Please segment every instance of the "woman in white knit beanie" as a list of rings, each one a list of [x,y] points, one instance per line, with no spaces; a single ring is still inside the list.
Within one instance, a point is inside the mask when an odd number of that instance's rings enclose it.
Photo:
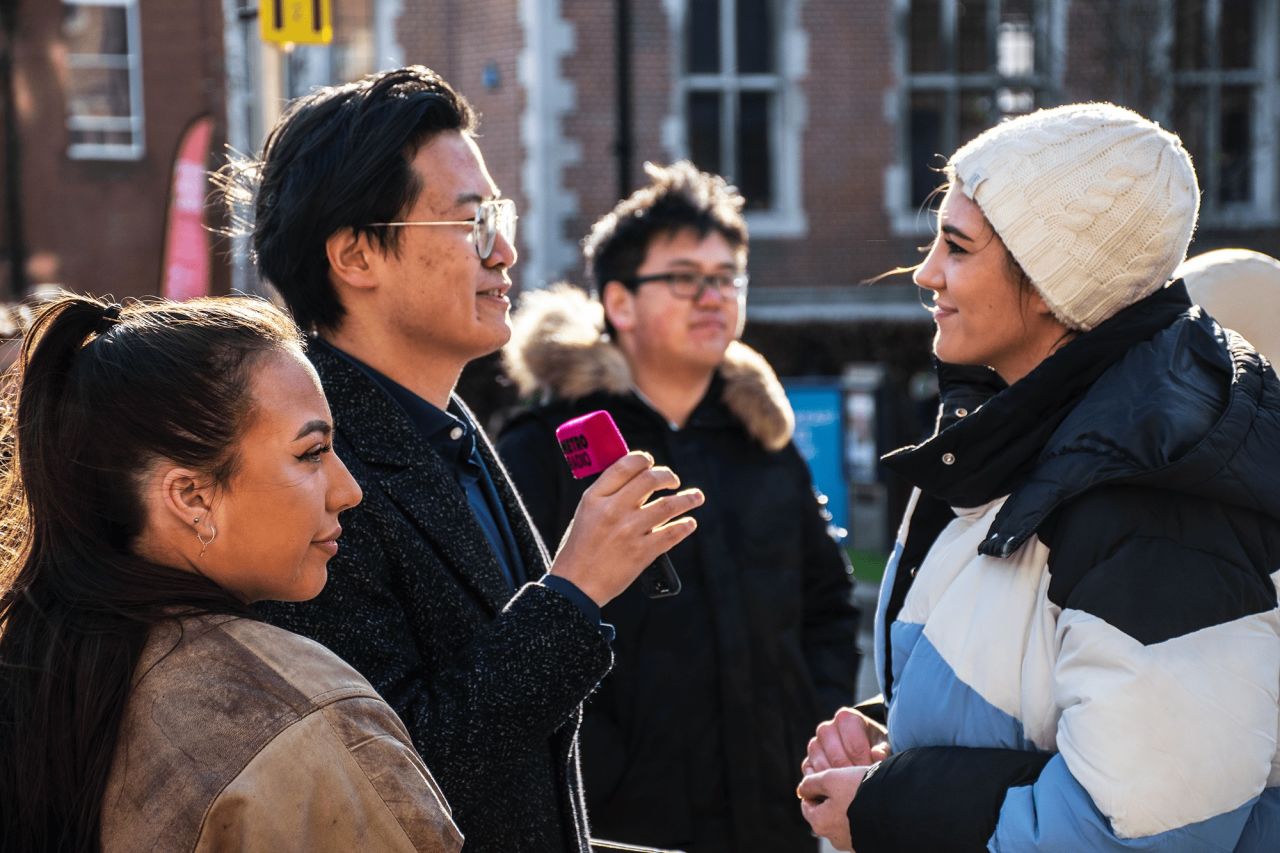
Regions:
[[[1225,333],[1171,277],[1185,256],[1197,220],[1198,188],[1190,159],[1177,137],[1132,111],[1107,104],[1080,104],[1039,111],[987,130],[950,158],[936,237],[914,280],[932,293],[942,408],[934,436],[884,457],[886,466],[916,485],[883,581],[876,622],[876,664],[883,695],[820,726],[802,766],[801,809],[817,833],[857,853],[909,850],[1278,850],[1280,842],[1280,381],[1246,339]]]

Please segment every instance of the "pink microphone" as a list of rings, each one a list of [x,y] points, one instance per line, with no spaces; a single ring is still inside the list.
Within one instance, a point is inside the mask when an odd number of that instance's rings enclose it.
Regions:
[[[607,411],[599,410],[567,421],[557,428],[556,437],[574,478],[580,479],[599,473],[628,453],[628,447],[611,416]],[[674,596],[680,592],[682,585],[667,555],[662,553],[655,562],[644,570],[640,577],[641,586],[647,596],[653,598]]]
[[[569,420],[556,429],[556,437],[573,476],[580,479],[599,473],[628,452],[628,447],[612,418],[607,411],[600,410]]]

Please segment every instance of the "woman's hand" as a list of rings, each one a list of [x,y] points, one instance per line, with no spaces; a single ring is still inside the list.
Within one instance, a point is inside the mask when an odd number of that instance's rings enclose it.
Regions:
[[[796,790],[801,800],[802,814],[816,835],[826,839],[839,851],[853,851],[848,810],[869,768],[865,765],[824,770],[805,776]]]
[[[807,775],[835,768],[870,765],[886,758],[890,753],[886,728],[855,709],[846,707],[839,710],[832,719],[819,725],[814,738],[810,739],[806,757],[801,766],[802,773]]]

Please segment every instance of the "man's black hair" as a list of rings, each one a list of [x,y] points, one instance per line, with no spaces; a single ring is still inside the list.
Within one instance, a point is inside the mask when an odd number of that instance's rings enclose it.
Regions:
[[[596,221],[583,243],[587,277],[601,298],[607,282],[617,281],[629,287],[655,238],[692,230],[701,240],[714,231],[724,237],[744,267],[749,237],[743,213],[744,197],[722,177],[698,170],[690,161],[679,161],[668,166],[645,163],[645,171],[651,182],[617,204],[612,211]],[[605,332],[616,339],[616,332],[605,315]]]
[[[224,170],[221,186],[231,208],[252,198],[254,210],[252,248],[261,276],[276,287],[302,329],[335,330],[345,313],[330,280],[325,243],[330,236],[345,227],[368,234],[384,251],[397,251],[399,229],[369,224],[396,220],[417,198],[423,187],[410,166],[416,151],[442,131],[474,132],[477,120],[471,105],[435,72],[420,65],[376,73],[354,82],[320,89],[292,102],[269,135],[259,162],[235,164]]]

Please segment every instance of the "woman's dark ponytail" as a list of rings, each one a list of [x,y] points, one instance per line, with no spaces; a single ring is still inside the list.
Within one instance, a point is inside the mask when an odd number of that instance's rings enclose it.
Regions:
[[[75,429],[75,419],[65,418],[67,384],[73,372],[73,362],[101,325],[109,304],[82,297],[68,296],[53,303],[36,317],[24,339],[17,366],[21,381],[21,392],[16,404],[16,418],[5,424],[5,429],[23,433],[22,470],[19,477],[5,477],[17,486],[24,485],[27,490],[61,490],[69,485],[58,481],[63,478],[65,448],[70,445],[63,434],[66,428]],[[40,532],[27,523],[16,531],[22,536]],[[57,500],[47,500],[49,513],[58,513],[62,505]],[[41,521],[56,525],[59,518],[51,516]]]
[[[86,297],[66,296],[40,311],[25,339],[0,426],[0,746],[0,835],[7,850],[97,850],[103,796],[114,757],[118,731],[137,662],[152,626],[178,612],[245,612],[242,604],[202,576],[150,563],[133,553],[145,520],[138,489],[139,477],[154,460],[169,459],[222,482],[235,470],[237,437],[252,408],[247,370],[258,355],[301,346],[297,329],[280,311],[257,299],[216,299],[117,306]]]

